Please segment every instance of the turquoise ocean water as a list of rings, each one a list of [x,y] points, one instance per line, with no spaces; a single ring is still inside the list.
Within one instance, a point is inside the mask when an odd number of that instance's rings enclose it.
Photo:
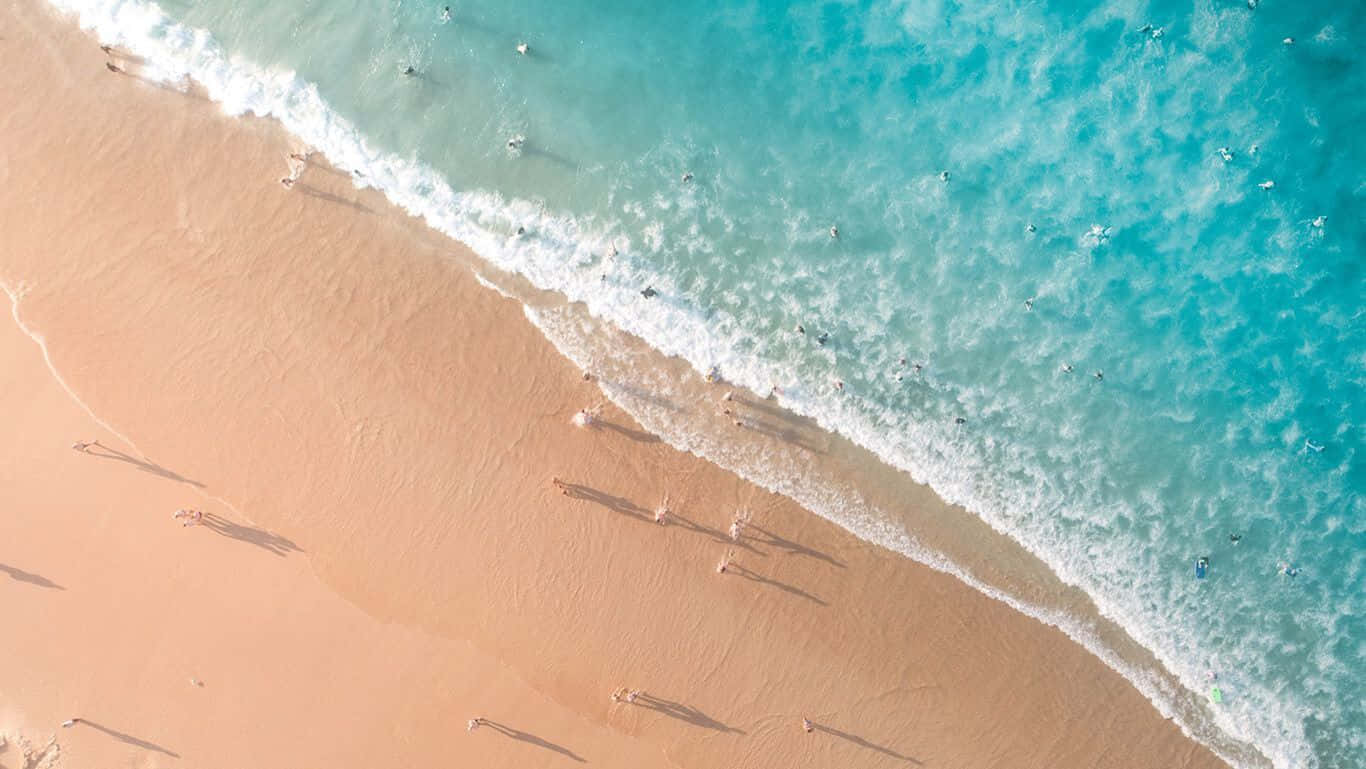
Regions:
[[[839,2],[455,0],[445,20],[442,2],[55,0],[105,37],[147,55],[168,78],[188,71],[232,112],[270,113],[341,166],[498,264],[579,301],[663,351],[763,392],[778,383],[784,404],[855,440],[1009,534],[1088,594],[1195,691],[1216,671],[1224,694],[1218,727],[1257,746],[1278,767],[1366,767],[1366,302],[1366,45],[1366,5],[1315,0],[1078,3],[928,0]],[[1210,557],[1208,577],[1194,579],[1195,557]]]

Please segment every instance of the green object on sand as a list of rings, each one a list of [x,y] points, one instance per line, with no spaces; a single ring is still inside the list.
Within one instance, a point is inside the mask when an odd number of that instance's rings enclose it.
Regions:
[[[1211,700],[1216,704],[1222,704],[1222,691],[1216,686],[1211,688],[1210,693]]]

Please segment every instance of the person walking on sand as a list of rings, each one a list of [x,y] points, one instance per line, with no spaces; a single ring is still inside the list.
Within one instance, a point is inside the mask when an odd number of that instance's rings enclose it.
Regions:
[[[476,717],[467,721],[467,732],[473,732],[486,721],[481,717]]]
[[[727,550],[723,557],[717,566],[717,572],[723,574],[726,572],[731,563],[734,554],[734,550]]]
[[[97,440],[86,442],[80,441],[73,443],[71,449],[81,452],[87,452],[91,446],[99,444]]]
[[[111,62],[106,62],[106,66],[109,71],[113,73],[124,73],[123,69],[117,65]]]
[[[814,725],[812,721],[805,717],[802,717],[802,726],[805,732],[809,733],[814,730]]]
[[[552,485],[559,490],[562,494],[567,496],[569,493],[568,485],[557,477],[552,477]]]

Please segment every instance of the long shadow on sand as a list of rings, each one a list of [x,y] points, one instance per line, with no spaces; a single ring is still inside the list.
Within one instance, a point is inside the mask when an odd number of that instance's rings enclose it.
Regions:
[[[513,739],[553,751],[580,763],[586,763],[586,760],[567,748],[530,733],[487,719],[483,719],[481,725]]]
[[[633,704],[655,711],[676,719],[702,727],[719,731],[744,735],[744,731],[727,725],[703,713],[699,710],[691,706],[661,698],[647,693],[640,693]]]
[[[6,564],[0,563],[0,572],[4,572],[12,579],[46,588],[61,590],[65,589],[60,585],[40,575],[32,573],[10,566]]]
[[[598,427],[616,432],[635,441],[643,443],[659,443],[660,439],[656,436],[650,433],[630,428],[603,420],[597,420],[593,424]]]
[[[360,202],[342,197],[302,183],[296,182],[292,189],[309,196],[323,200],[350,207],[364,213],[373,214],[373,210]]]
[[[808,556],[823,561],[840,568],[845,568],[845,564],[832,556],[788,539],[752,523],[748,523],[745,529],[757,532],[759,536],[748,535],[760,544],[766,545],[777,548],[791,554]]]
[[[101,458],[118,460],[132,465],[146,472],[178,482],[189,484],[202,489],[204,484],[180,475],[159,465],[143,459],[139,459],[123,452],[94,441],[85,449],[84,453]]]
[[[612,495],[585,485],[565,482],[561,485],[566,495],[572,498],[592,502],[603,506],[615,512],[647,520],[652,520],[649,511],[625,498]]]
[[[812,723],[814,730],[836,736],[854,743],[862,747],[870,749],[883,754],[897,760],[923,766],[923,762],[912,757],[901,754],[889,748],[875,744],[861,737],[821,724]]]
[[[734,573],[746,579],[774,587],[788,593],[811,601],[822,606],[829,605],[825,601],[792,585],[762,575],[733,562],[728,565],[726,573]]]
[[[291,552],[303,552],[294,542],[284,537],[265,530],[237,523],[210,512],[204,516],[201,525],[221,535],[258,546],[278,556],[285,556]]]
[[[161,753],[174,758],[180,758],[179,754],[149,741],[141,739],[105,726],[96,722],[82,718],[77,723],[94,729],[127,744],[147,750]]]

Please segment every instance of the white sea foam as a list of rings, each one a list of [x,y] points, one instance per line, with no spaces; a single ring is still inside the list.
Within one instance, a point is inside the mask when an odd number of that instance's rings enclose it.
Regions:
[[[645,227],[642,244],[558,215],[534,203],[479,191],[456,191],[433,169],[375,147],[347,120],[330,109],[314,85],[290,73],[267,71],[222,50],[207,32],[177,24],[154,4],[133,0],[49,0],[58,7],[73,12],[106,43],[122,46],[149,60],[145,75],[173,82],[189,75],[228,113],[273,116],[298,138],[321,151],[335,166],[356,171],[356,182],[381,189],[393,202],[440,231],[467,244],[497,267],[522,274],[536,285],[584,303],[591,312],[644,339],[665,354],[681,357],[700,373],[718,365],[728,380],[762,393],[777,383],[783,390],[782,404],[863,445],[920,481],[930,483],[943,498],[965,506],[1048,561],[1067,584],[1086,586],[1090,576],[1069,565],[1076,561],[1049,529],[1022,530],[1019,513],[1037,502],[988,481],[994,475],[954,450],[956,435],[940,424],[911,424],[858,397],[853,377],[847,397],[831,399],[829,383],[804,381],[801,372],[737,352],[753,348],[738,321],[710,319],[679,298],[668,277],[650,272],[630,251],[662,248],[661,226]],[[1127,677],[1164,713],[1180,715],[1179,695],[1120,662],[1077,618],[1048,615],[980,582],[942,556],[922,547],[898,522],[880,511],[851,509],[847,492],[810,487],[748,469],[755,481],[788,495],[866,539],[954,575],[995,598],[1057,626]],[[1274,696],[1230,697],[1229,706],[1214,714],[1221,729],[1238,739],[1254,742],[1280,767],[1314,765],[1300,725],[1304,718],[1276,710]],[[1201,661],[1166,644],[1180,629],[1151,627],[1098,595],[1099,609],[1151,650],[1193,691],[1202,690]],[[643,422],[682,447],[734,466],[699,436],[687,434],[637,411]],[[981,393],[966,391],[955,396],[969,409],[992,402]],[[572,359],[577,354],[571,337],[547,332]],[[944,185],[929,178],[919,194],[943,197]],[[907,452],[910,443],[947,447],[943,452]],[[710,243],[692,232],[691,247],[704,253]],[[622,250],[622,258],[601,262],[611,244]],[[1214,740],[1183,719],[1182,726],[1199,739]],[[1035,478],[1019,488],[1047,488],[1048,478]],[[638,294],[648,284],[661,294],[652,300]],[[809,222],[792,221],[793,233],[813,229]],[[650,217],[649,208],[630,203],[641,220]],[[879,376],[880,372],[858,372],[857,377]],[[822,351],[833,364],[835,352]]]

